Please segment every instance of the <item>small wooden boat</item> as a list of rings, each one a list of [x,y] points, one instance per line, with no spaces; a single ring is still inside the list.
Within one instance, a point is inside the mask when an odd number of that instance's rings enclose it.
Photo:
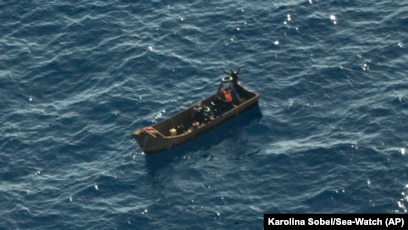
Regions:
[[[198,103],[192,106],[187,109],[157,123],[147,127],[137,129],[131,133],[145,154],[148,154],[165,150],[181,144],[205,132],[218,126],[218,125],[239,114],[250,107],[257,104],[259,98],[259,94],[250,91],[238,84],[236,79],[235,89],[239,98],[239,102],[234,104],[230,103],[227,103],[221,99],[219,91]],[[223,78],[223,83],[231,81],[232,77],[228,76]],[[231,69],[231,74],[235,73],[237,79],[237,72],[233,72]]]

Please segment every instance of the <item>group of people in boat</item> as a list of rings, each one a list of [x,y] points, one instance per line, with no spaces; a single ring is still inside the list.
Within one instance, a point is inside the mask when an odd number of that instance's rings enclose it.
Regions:
[[[200,104],[193,108],[193,117],[195,125],[206,123],[211,120],[221,115],[227,111],[240,104],[240,95],[241,87],[238,82],[238,76],[240,69],[236,71],[232,70],[229,72],[223,72],[228,75],[222,79],[220,84],[217,90],[217,94],[213,101],[210,102],[210,105],[204,105]],[[227,84],[226,88],[223,84]]]

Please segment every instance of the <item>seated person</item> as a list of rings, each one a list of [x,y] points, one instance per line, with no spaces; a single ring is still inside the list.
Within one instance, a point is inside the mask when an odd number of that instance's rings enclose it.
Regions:
[[[218,90],[218,100],[221,100],[223,103],[220,104],[220,109],[221,113],[223,113],[231,109],[235,105],[239,104],[239,97],[236,91],[233,87],[231,83],[229,83],[228,87],[224,89],[222,89],[223,87],[223,82],[220,83]]]
[[[201,124],[209,122],[209,121],[215,119],[211,116],[210,112],[211,112],[209,107],[204,105],[199,104],[193,108],[193,120],[198,123]]]
[[[200,105],[193,107],[193,120],[199,122],[201,124],[205,122],[206,118],[205,114],[204,113],[203,109],[201,105]]]
[[[232,82],[230,82],[228,86],[223,90],[222,91],[223,86],[223,82],[221,82],[218,88],[218,93],[223,101],[226,103],[231,103],[235,105],[237,105],[240,103],[240,99],[236,89],[235,88]]]

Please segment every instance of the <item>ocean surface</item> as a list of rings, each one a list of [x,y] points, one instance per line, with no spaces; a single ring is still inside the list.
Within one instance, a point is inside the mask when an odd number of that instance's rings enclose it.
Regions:
[[[193,0],[189,1],[154,0],[150,1],[80,1],[0,0],[0,120],[1,124],[0,155],[0,229],[263,229],[263,213],[408,213],[408,2],[399,0],[367,1],[338,0],[216,1]],[[259,104],[217,128],[177,148],[152,155],[145,155],[131,135],[132,131],[168,117],[215,92],[222,76],[222,71],[241,67],[240,84],[261,94]]]

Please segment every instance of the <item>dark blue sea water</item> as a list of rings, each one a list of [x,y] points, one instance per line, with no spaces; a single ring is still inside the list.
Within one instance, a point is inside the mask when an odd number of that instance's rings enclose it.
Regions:
[[[408,2],[399,0],[367,1],[314,0],[244,1],[168,1],[93,1],[2,0],[0,4],[0,120],[1,124],[0,161],[0,229],[262,229],[263,213],[408,213],[408,75]],[[162,120],[215,92],[224,69],[241,67],[240,83],[261,94],[260,104],[216,129],[178,148],[152,155],[144,155],[130,134],[135,129]]]

